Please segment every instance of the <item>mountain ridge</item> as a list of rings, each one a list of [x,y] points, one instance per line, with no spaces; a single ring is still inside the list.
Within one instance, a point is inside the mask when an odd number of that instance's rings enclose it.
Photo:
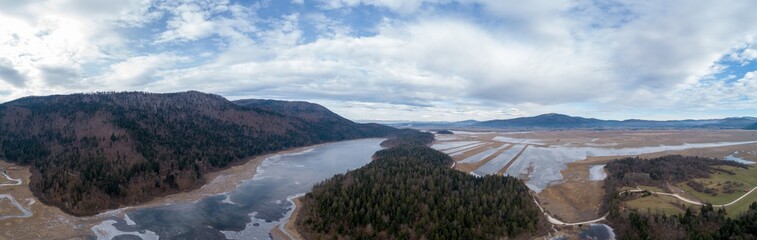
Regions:
[[[615,120],[605,120],[594,118],[589,118],[556,113],[548,113],[534,116],[522,117],[507,119],[497,119],[484,121],[468,120],[456,122],[394,122],[386,125],[397,127],[407,127],[419,129],[456,129],[460,130],[469,129],[493,129],[516,130],[543,129],[745,129],[754,124],[754,128],[757,129],[757,118],[753,117],[731,117],[719,119],[696,119],[674,120],[651,120],[637,119]]]
[[[75,215],[89,215],[120,206],[148,200],[153,197],[191,189],[203,184],[203,175],[259,155],[291,148],[327,142],[370,137],[385,137],[402,131],[390,127],[376,124],[358,124],[343,118],[319,105],[301,102],[278,102],[266,105],[230,101],[218,95],[189,91],[176,93],[115,92],[24,97],[0,105],[0,158],[30,166],[32,173],[30,188],[40,200]]]
[[[666,120],[662,121],[656,120],[629,119],[623,120],[604,120],[593,118],[586,118],[554,113],[549,113],[530,117],[525,117],[502,120],[495,120],[485,121],[472,125],[472,127],[487,128],[534,128],[557,129],[590,128],[607,128],[614,129],[618,128],[639,129],[677,129],[700,128],[737,129],[741,129],[753,124],[757,123],[757,118],[749,117],[732,117],[720,119],[684,120]]]

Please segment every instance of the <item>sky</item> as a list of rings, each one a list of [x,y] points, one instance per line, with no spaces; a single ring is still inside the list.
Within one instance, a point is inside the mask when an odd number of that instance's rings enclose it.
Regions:
[[[319,0],[217,1],[143,0],[0,0],[0,103],[25,96],[104,91],[174,92],[192,90],[218,94],[230,99],[258,98],[317,102],[350,119],[440,121],[504,119],[552,112],[606,119],[699,119],[757,115],[757,1],[733,0],[704,1],[678,0],[661,1],[539,0]]]

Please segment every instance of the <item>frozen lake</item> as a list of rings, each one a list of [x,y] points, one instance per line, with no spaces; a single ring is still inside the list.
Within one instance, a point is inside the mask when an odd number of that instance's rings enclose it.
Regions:
[[[123,237],[150,236],[156,235],[163,239],[269,239],[269,232],[276,225],[287,219],[292,208],[291,197],[311,190],[313,185],[337,174],[361,167],[368,163],[375,152],[382,148],[378,145],[385,139],[364,139],[325,144],[297,153],[277,155],[267,158],[257,169],[257,173],[254,178],[243,182],[234,191],[222,195],[212,196],[193,203],[180,203],[151,208],[135,209],[126,211],[130,220],[118,218],[108,219],[100,225],[103,229]]]

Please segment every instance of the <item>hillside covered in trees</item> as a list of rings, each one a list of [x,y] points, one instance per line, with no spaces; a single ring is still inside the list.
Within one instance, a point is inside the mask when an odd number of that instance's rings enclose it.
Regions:
[[[415,144],[402,144],[376,153],[372,162],[361,168],[342,175],[338,175],[315,186],[312,191],[302,198],[303,207],[295,224],[306,239],[328,239],[334,237],[348,239],[496,239],[526,237],[545,232],[546,221],[529,194],[529,190],[523,182],[515,178],[489,175],[484,177],[477,177],[449,168],[453,160],[447,155],[425,146]]]
[[[747,165],[732,161],[726,161],[710,158],[692,156],[670,155],[652,159],[643,159],[636,157],[626,158],[612,161],[605,166],[609,173],[607,178],[604,183],[607,193],[615,192],[622,186],[635,187],[640,185],[653,186],[664,188],[665,183],[677,183],[696,178],[706,178],[716,171],[726,171],[715,166],[734,166],[743,168],[747,168]]]
[[[709,158],[672,155],[652,159],[628,158],[613,161],[607,164],[606,168],[609,173],[605,183],[608,198],[606,207],[609,212],[608,219],[619,239],[757,239],[757,203],[752,203],[747,211],[739,217],[732,219],[727,217],[725,208],[714,208],[709,204],[705,205],[698,209],[686,209],[685,213],[671,216],[621,207],[622,202],[639,197],[638,194],[621,194],[620,189],[624,187],[635,187],[640,185],[653,186],[664,188],[666,183],[676,183],[683,182],[696,178],[707,178],[712,174],[719,171],[728,171],[718,167],[726,165],[745,168],[749,167],[740,163]]]
[[[158,94],[129,92],[115,93],[81,94],[23,98],[0,105],[0,157],[21,164],[30,165],[33,173],[30,185],[33,192],[44,202],[55,205],[72,214],[88,215],[123,204],[145,201],[154,196],[186,190],[201,185],[204,173],[226,167],[249,157],[284,149],[331,141],[371,137],[384,137],[399,132],[393,128],[375,124],[357,124],[341,117],[318,105],[301,102],[278,102],[272,105],[248,104],[242,100],[237,104],[219,96],[197,92]]]

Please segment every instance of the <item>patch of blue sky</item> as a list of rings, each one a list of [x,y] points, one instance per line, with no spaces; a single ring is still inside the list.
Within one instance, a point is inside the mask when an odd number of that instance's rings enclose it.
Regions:
[[[718,79],[727,83],[731,83],[738,80],[743,78],[747,73],[757,71],[757,59],[739,59],[733,56],[742,54],[748,47],[745,47],[735,50],[733,54],[727,55],[720,59],[716,64],[723,67],[722,69],[713,75],[714,79]]]
[[[718,63],[726,67],[713,76],[717,79],[720,79],[728,83],[731,83],[738,80],[743,78],[746,74],[750,72],[757,71],[757,61],[748,61],[743,63],[739,61],[729,60],[725,61],[722,61]]]

